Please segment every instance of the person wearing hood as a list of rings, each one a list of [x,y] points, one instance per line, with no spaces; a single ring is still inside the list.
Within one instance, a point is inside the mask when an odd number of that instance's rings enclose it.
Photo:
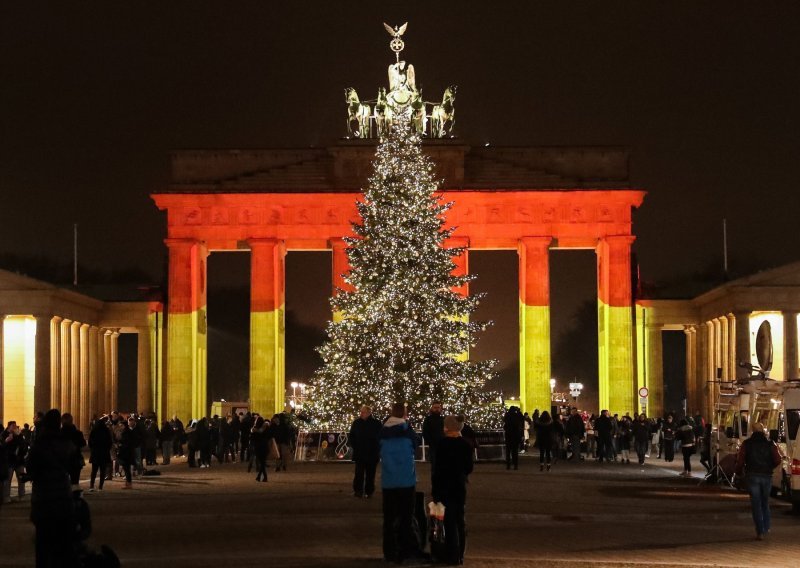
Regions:
[[[37,431],[37,438],[27,458],[26,471],[32,483],[32,493],[30,518],[35,527],[35,542],[36,566],[77,566],[77,560],[73,543],[77,524],[75,504],[71,488],[70,472],[77,449],[69,438],[61,433],[61,415],[57,409],[52,409],[45,414]]]
[[[555,425],[550,415],[547,411],[543,411],[535,425],[536,431],[536,443],[539,449],[540,459],[540,471],[544,471],[546,465],[547,472],[551,470],[552,453],[555,437]]]
[[[777,445],[766,437],[763,424],[758,421],[752,425],[752,435],[742,443],[739,450],[734,471],[737,476],[745,474],[751,501],[752,515],[755,526],[757,540],[761,540],[769,533],[771,521],[769,503],[774,469],[780,465],[782,461]]]
[[[391,562],[400,562],[420,556],[419,539],[413,527],[416,482],[415,455],[418,442],[416,434],[406,420],[406,407],[404,403],[395,403],[392,407],[390,416],[385,422],[380,433],[380,456],[382,464],[381,481],[383,504],[383,551],[384,559]]]
[[[682,419],[679,424],[678,430],[676,434],[676,438],[680,443],[683,456],[684,466],[684,470],[680,475],[687,477],[691,477],[691,456],[694,454],[695,450],[696,439],[694,433],[693,428],[686,419]]]
[[[674,459],[676,428],[673,415],[669,414],[662,425],[662,432],[663,454],[666,462],[672,462]]]

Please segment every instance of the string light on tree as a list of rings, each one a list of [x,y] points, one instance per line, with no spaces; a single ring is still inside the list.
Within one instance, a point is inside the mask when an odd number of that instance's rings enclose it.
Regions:
[[[455,276],[453,258],[465,253],[465,249],[444,247],[453,230],[445,227],[445,214],[452,204],[442,202],[432,162],[422,151],[420,133],[412,127],[413,111],[411,105],[394,107],[391,126],[380,140],[366,190],[357,205],[361,219],[353,225],[354,237],[345,239],[351,272],[343,278],[355,291],[339,291],[331,300],[333,311],[342,314],[341,320],[328,323],[326,343],[319,349],[324,364],[314,377],[307,399],[307,409],[317,426],[334,430],[346,428],[364,403],[373,406],[379,415],[395,401],[407,401],[411,418],[419,422],[433,400],[441,400],[449,412],[464,413],[476,427],[498,427],[503,412],[496,393],[484,389],[494,375],[494,361],[476,362],[460,357],[475,345],[475,335],[488,324],[469,320],[479,303],[480,295],[464,296],[454,291],[474,278],[467,275]]]

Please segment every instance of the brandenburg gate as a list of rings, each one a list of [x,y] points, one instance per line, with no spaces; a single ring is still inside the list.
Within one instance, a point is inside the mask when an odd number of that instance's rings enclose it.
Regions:
[[[332,250],[332,288],[345,286],[340,276],[348,270],[343,237],[351,235],[351,222],[357,219],[356,203],[370,170],[376,143],[366,140],[343,140],[338,145],[321,149],[182,151],[172,154],[172,185],[152,197],[159,209],[167,211],[169,262],[167,361],[163,389],[166,415],[201,416],[208,412],[206,393],[206,258],[213,251],[249,250],[251,261],[250,380],[250,407],[264,414],[282,410],[284,405],[284,303],[286,251]],[[452,140],[429,140],[424,146],[445,182],[443,198],[454,203],[446,222],[456,227],[452,243],[473,250],[517,250],[519,261],[520,399],[525,410],[550,408],[550,359],[549,250],[553,249],[591,249],[597,253],[597,270],[600,406],[619,413],[636,410],[633,335],[633,306],[631,276],[632,210],[640,205],[646,192],[628,186],[628,151],[610,147],[470,147]],[[466,271],[469,258],[462,257],[458,266]]]
[[[628,152],[619,148],[518,147],[514,148],[469,147],[453,137],[456,86],[447,87],[440,102],[425,101],[416,85],[414,66],[401,59],[407,25],[392,27],[384,23],[396,61],[388,66],[389,89],[379,88],[376,99],[362,101],[353,87],[345,90],[348,138],[331,148],[300,150],[277,149],[178,152],[171,157],[173,182],[166,192],[153,195],[157,207],[167,211],[169,260],[167,360],[165,396],[167,415],[203,417],[209,408],[206,398],[206,258],[211,251],[249,250],[251,255],[250,404],[255,411],[266,413],[283,411],[285,386],[284,297],[286,252],[292,250],[332,250],[332,288],[346,288],[341,276],[348,271],[344,237],[352,236],[351,223],[358,220],[356,204],[369,176],[377,138],[384,136],[398,115],[410,117],[412,127],[426,140],[424,147],[437,166],[437,175],[444,180],[443,199],[453,203],[446,222],[455,228],[450,245],[473,250],[516,249],[519,260],[520,399],[524,410],[550,409],[550,350],[549,251],[553,248],[593,249],[597,255],[599,366],[599,406],[618,412],[635,411],[633,302],[631,278],[632,210],[641,204],[645,192],[628,187]],[[456,259],[456,270],[468,270],[467,253]]]

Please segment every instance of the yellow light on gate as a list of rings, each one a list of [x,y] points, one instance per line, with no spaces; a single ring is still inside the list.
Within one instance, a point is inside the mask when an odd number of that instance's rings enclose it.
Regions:
[[[2,321],[3,329],[3,373],[4,377],[3,386],[3,421],[15,420],[21,424],[31,419],[34,411],[35,362],[36,326],[36,319],[30,316],[8,316]]]

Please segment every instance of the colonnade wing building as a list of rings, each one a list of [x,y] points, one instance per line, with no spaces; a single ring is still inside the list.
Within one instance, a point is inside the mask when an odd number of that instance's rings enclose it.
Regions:
[[[160,409],[169,415],[198,416],[208,412],[206,393],[206,258],[213,251],[249,250],[251,258],[250,405],[257,412],[270,413],[283,410],[285,386],[284,303],[285,255],[288,250],[332,250],[332,287],[345,287],[340,275],[348,271],[343,237],[352,235],[351,222],[357,219],[356,202],[370,172],[376,144],[365,141],[343,141],[337,146],[322,149],[218,150],[175,152],[172,157],[172,183],[165,191],[152,196],[158,208],[167,211],[169,262],[166,365]],[[424,148],[437,164],[445,201],[454,201],[446,222],[457,227],[451,244],[474,250],[516,250],[519,258],[520,399],[525,409],[550,408],[550,363],[549,250],[554,248],[595,250],[597,257],[600,406],[619,413],[635,409],[637,384],[631,268],[632,211],[641,204],[646,192],[629,186],[627,149],[611,147],[471,147],[452,141],[426,141]],[[468,259],[462,258],[457,269],[466,270]]]
[[[158,389],[161,382],[161,355],[163,316],[162,304],[157,301],[131,301],[105,302],[78,292],[0,269],[0,420],[4,424],[13,419],[19,424],[32,423],[35,412],[56,408],[72,414],[76,425],[86,432],[92,417],[117,408],[119,388],[119,334],[137,333],[137,408],[128,410],[151,411],[157,408]]]

